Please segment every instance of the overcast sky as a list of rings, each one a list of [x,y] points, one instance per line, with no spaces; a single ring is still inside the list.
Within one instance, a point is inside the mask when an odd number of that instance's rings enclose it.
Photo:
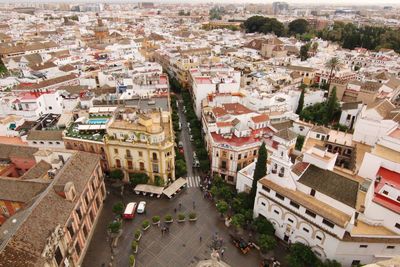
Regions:
[[[400,0],[276,0],[277,1],[284,1],[290,4],[300,4],[323,5],[382,5],[400,5]],[[156,3],[180,3],[219,3],[260,3],[271,4],[275,0],[154,0],[152,1]],[[10,3],[14,2],[18,3],[47,2],[83,3],[88,2],[107,2],[111,3],[126,2],[134,3],[141,2],[138,0],[102,0],[98,1],[94,0],[40,0],[33,1],[25,0],[0,0],[0,3]],[[143,0],[150,2],[153,0]]]

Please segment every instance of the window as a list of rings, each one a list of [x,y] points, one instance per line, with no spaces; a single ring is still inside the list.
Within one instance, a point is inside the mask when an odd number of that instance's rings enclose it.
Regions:
[[[400,224],[398,223],[396,223],[395,226],[397,229],[400,229]]]
[[[310,211],[311,210],[306,209],[305,213],[310,216],[314,218],[316,217],[316,214],[315,213]]]
[[[143,155],[142,151],[139,151],[138,153],[139,157],[143,157]]]
[[[279,211],[278,210],[274,210],[274,214],[275,212],[278,216],[279,215]]]
[[[388,195],[388,191],[384,190],[382,193],[386,195]]]
[[[295,222],[290,218],[288,218],[288,221],[291,223]]]
[[[253,153],[254,156],[258,155],[257,154],[257,150],[254,150]]]
[[[116,166],[117,168],[121,168],[121,161],[118,159],[116,159]]]
[[[55,258],[58,266],[60,266],[62,262],[63,258],[63,256],[61,252],[60,247],[57,247],[57,248],[55,252]]]
[[[139,165],[141,171],[145,170],[145,167],[143,162],[140,162]]]
[[[75,247],[75,249],[77,253],[77,255],[80,255],[81,251],[81,249],[79,243],[80,242],[76,242]]]
[[[266,192],[270,192],[270,189],[268,187],[264,186],[262,186],[262,189],[266,191]]]
[[[40,144],[44,144],[44,142],[42,141],[40,141]]]
[[[321,241],[322,241],[322,237],[318,235],[316,235],[316,239],[320,240]]]
[[[307,233],[309,233],[309,229],[305,228],[303,228],[303,231]]]
[[[128,169],[133,169],[133,165],[131,160],[130,160],[126,162],[128,163]]]
[[[73,222],[74,221],[72,221],[68,224],[67,229],[71,237],[71,239],[74,235]]]
[[[291,201],[290,200],[290,205],[298,209],[300,208],[298,207],[300,207],[298,203]]]
[[[361,245],[358,247],[363,248],[367,248],[369,246],[367,245]]]
[[[315,196],[316,191],[314,190],[316,189],[311,189],[310,194],[311,196]]]
[[[334,228],[334,224],[331,222],[325,219],[324,218],[322,222],[326,225],[331,228]]]
[[[318,134],[317,133],[316,138],[320,138],[320,134]]]
[[[241,154],[238,154],[238,160],[242,159],[241,158]]]
[[[37,144],[37,142],[35,141],[33,141],[33,144]]]
[[[226,169],[227,165],[226,161],[221,161],[221,167],[222,169]]]
[[[76,211],[79,218],[81,220],[83,216],[81,209],[81,207],[79,207]]]
[[[57,141],[56,144],[59,145],[61,143]]]
[[[118,154],[118,149],[115,148],[114,151],[115,154]]]
[[[130,150],[127,149],[126,152],[126,157],[131,158],[131,154]]]
[[[49,140],[49,144],[52,145],[54,143],[50,141]]]
[[[395,246],[387,246],[386,249],[395,249]]]
[[[277,193],[275,193],[275,196],[280,199],[283,200],[284,200],[284,196],[281,195]]]
[[[265,202],[261,202],[262,207],[263,206],[266,206],[266,203]]]

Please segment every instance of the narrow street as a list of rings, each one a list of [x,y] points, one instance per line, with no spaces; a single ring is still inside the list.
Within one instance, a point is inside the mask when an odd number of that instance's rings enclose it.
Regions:
[[[183,102],[181,95],[177,95],[178,107],[178,114],[182,127],[182,129],[180,133],[180,141],[182,141],[184,150],[184,154],[187,168],[187,177],[193,177],[198,175],[198,171],[193,168],[193,152],[194,150],[192,144],[190,140],[190,135],[187,122],[186,119],[185,114],[183,111]]]

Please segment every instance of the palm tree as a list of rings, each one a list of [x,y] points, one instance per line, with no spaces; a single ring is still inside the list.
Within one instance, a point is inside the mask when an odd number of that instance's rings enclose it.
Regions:
[[[328,80],[328,90],[329,90],[332,78],[333,72],[339,71],[342,67],[342,63],[340,59],[337,57],[333,57],[325,63],[325,67],[328,69],[330,69],[330,72]]]

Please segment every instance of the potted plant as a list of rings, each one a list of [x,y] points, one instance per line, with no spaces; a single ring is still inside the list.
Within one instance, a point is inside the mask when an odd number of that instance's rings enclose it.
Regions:
[[[138,250],[138,245],[137,241],[133,240],[131,244],[132,252],[136,254]]]
[[[137,229],[134,234],[135,240],[138,241],[139,241],[142,236],[142,232],[138,229]]]
[[[178,222],[184,222],[185,220],[185,216],[186,218],[185,214],[181,213],[179,213],[178,216]]]
[[[160,221],[160,216],[153,216],[152,219],[153,225],[158,225]]]
[[[168,214],[164,217],[165,222],[168,223],[172,223],[173,221],[172,215]]]
[[[134,255],[130,255],[129,258],[129,262],[131,267],[134,267],[135,265],[135,256]]]
[[[150,224],[148,220],[146,220],[142,222],[142,228],[145,232],[150,226]]]
[[[191,212],[190,214],[189,212],[189,221],[196,221],[197,219],[197,214],[195,212]]]

